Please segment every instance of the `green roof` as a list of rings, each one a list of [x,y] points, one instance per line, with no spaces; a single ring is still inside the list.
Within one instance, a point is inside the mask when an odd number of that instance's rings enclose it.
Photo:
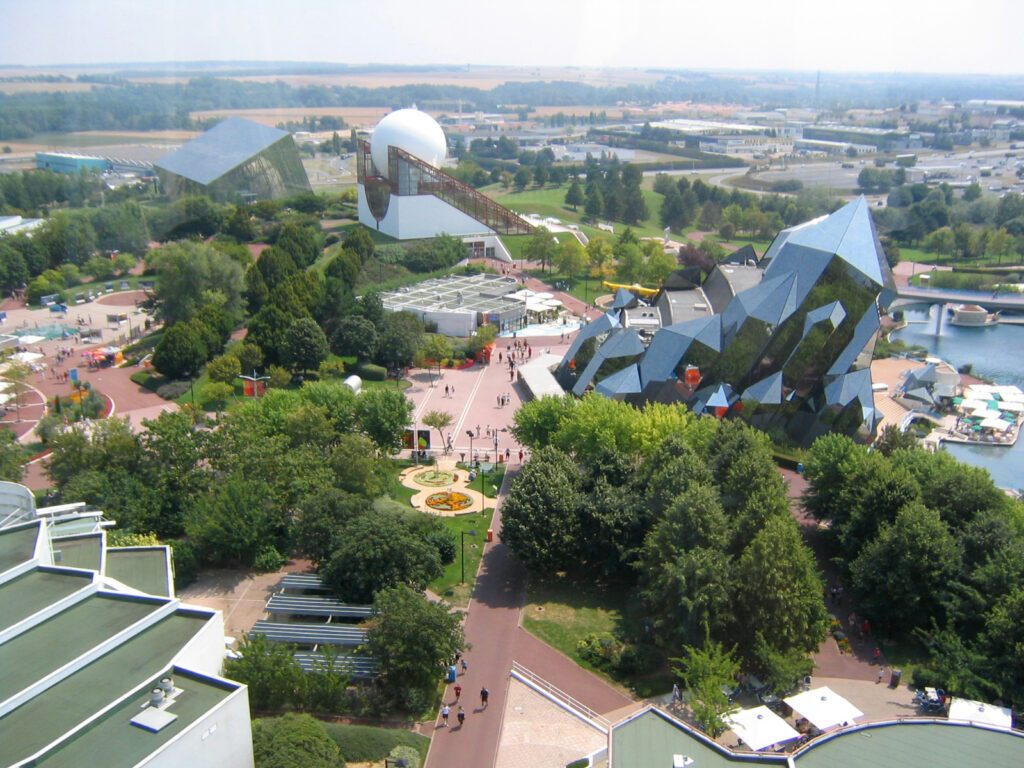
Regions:
[[[63,567],[87,569],[97,571],[101,570],[103,547],[103,535],[99,533],[90,533],[51,540],[51,547],[53,551],[55,564]]]
[[[178,611],[124,642],[105,655],[34,697],[0,719],[0,743],[3,747],[5,761],[16,763],[33,755],[111,703],[146,681],[158,676],[165,671],[173,658],[207,623],[209,615],[183,611]],[[78,764],[87,767],[93,765],[111,765],[112,757],[136,737],[129,731],[108,743],[106,757],[98,763],[81,760]],[[160,733],[149,744],[159,746]],[[0,663],[0,671],[7,667]]]
[[[215,706],[239,687],[175,670],[173,674],[175,687],[182,691],[166,711],[178,717],[175,721],[155,734],[129,723],[148,702],[149,691],[158,683],[162,673],[153,678],[139,695],[129,698],[78,734],[29,764],[51,768],[80,768],[84,766],[101,766],[115,768],[134,766],[204,716]]]
[[[612,733],[611,768],[671,768],[674,754],[682,754],[694,759],[694,768],[734,768],[737,760],[725,752],[709,745],[702,739],[690,733],[658,710],[651,709],[615,727]],[[777,763],[785,765],[784,758]]]
[[[0,585],[0,632],[5,630],[46,607],[64,598],[91,583],[91,576],[37,568]]]
[[[161,602],[139,598],[104,596],[97,594],[87,598],[33,627],[0,644],[0,702],[7,699],[140,620],[160,607]]]
[[[955,723],[906,720],[898,722],[868,725],[813,742],[791,756],[796,768],[1017,768],[1024,765],[1024,733],[992,730]],[[613,727],[611,739],[611,768],[645,768],[671,765],[675,754],[693,757],[695,768],[735,768],[755,760],[761,765],[785,765],[786,756],[771,754],[733,754],[721,748],[712,747],[708,742],[660,711],[650,709]]]
[[[1018,768],[1024,764],[1024,734],[1013,734],[954,724],[915,723],[906,721],[900,724],[875,727],[850,732],[821,743],[802,752],[796,759],[797,768],[880,768],[914,768],[948,766],[959,768]]]
[[[169,572],[167,547],[107,548],[105,575],[148,594],[169,597]]]
[[[34,556],[39,527],[39,522],[24,526],[18,526],[4,530],[0,530],[0,573],[29,560]]]

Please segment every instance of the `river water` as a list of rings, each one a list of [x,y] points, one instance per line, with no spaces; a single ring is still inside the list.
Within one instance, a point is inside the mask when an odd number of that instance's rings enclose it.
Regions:
[[[907,327],[892,334],[892,338],[927,348],[931,354],[947,361],[957,368],[969,363],[973,366],[972,373],[998,384],[1015,385],[1024,389],[1024,326],[1000,325],[976,328],[950,325],[945,317],[940,336],[935,335],[935,312],[943,309],[935,306],[928,315],[924,311],[906,310],[905,316],[909,323]],[[1012,447],[974,446],[944,442],[945,450],[965,463],[986,468],[1000,487],[1019,489],[1024,488],[1024,435]]]

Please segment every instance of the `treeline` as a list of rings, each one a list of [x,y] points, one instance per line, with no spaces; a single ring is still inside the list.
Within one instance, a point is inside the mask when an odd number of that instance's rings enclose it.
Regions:
[[[914,669],[914,685],[940,687],[954,695],[1018,706],[1024,702],[1024,586],[1024,509],[995,486],[986,471],[960,463],[944,452],[927,453],[890,433],[882,438],[881,450],[871,451],[838,434],[817,439],[804,461],[809,485],[803,503],[809,513],[828,524],[827,533],[859,612],[881,637],[897,641],[914,641],[929,658]]]
[[[489,90],[448,85],[417,84],[379,88],[313,85],[294,87],[283,82],[255,82],[208,76],[196,77],[185,83],[123,83],[120,74],[88,78],[99,85],[88,91],[55,94],[36,92],[0,95],[0,139],[24,138],[36,133],[119,129],[146,130],[196,127],[189,117],[193,111],[240,108],[370,106],[395,108],[426,102],[471,104],[474,109],[515,113],[531,107],[634,104],[638,105],[687,100],[720,103],[811,105],[815,99],[815,79],[813,73],[791,73],[743,79],[718,74],[671,71],[653,84],[603,87],[567,81],[505,83]],[[821,102],[838,107],[893,105],[929,98],[969,99],[981,92],[992,98],[1015,98],[1021,89],[1021,78],[966,76],[875,75],[869,82],[834,73],[824,79],[819,95]]]
[[[688,158],[693,161],[687,166],[692,169],[703,168],[746,167],[747,163],[737,157],[702,152],[698,147],[682,146],[672,141],[670,136],[656,138],[644,136],[643,132],[639,135],[624,131],[593,130],[589,133],[591,138],[614,147],[637,149]],[[659,134],[655,129],[651,134]],[[670,132],[663,131],[661,133],[667,134]]]
[[[589,582],[626,584],[644,608],[641,615],[650,628],[650,636],[617,638],[621,671],[646,673],[657,659],[648,642],[676,655],[685,647],[701,649],[718,642],[778,691],[786,691],[810,666],[808,656],[824,638],[828,624],[821,581],[813,557],[789,512],[785,486],[774,464],[768,438],[742,422],[698,418],[683,407],[652,404],[643,409],[590,394],[581,400],[546,398],[526,404],[516,413],[513,435],[533,451],[530,459],[514,482],[502,511],[502,538],[538,579],[555,578],[561,570]]]

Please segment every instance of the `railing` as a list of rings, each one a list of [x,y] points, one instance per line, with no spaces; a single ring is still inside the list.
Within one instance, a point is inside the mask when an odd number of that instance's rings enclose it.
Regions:
[[[574,714],[586,720],[603,732],[607,733],[610,729],[611,723],[607,718],[553,685],[515,661],[513,661],[511,675],[542,693],[552,700],[568,709]]]

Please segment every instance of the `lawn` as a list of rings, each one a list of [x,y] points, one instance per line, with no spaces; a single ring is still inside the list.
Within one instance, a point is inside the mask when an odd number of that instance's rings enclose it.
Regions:
[[[421,760],[425,760],[430,741],[427,737],[406,730],[337,723],[324,722],[323,725],[328,734],[339,746],[346,762],[376,762],[383,761],[395,746],[403,745],[413,747],[420,754]]]
[[[577,643],[590,634],[611,634],[621,638],[642,636],[643,629],[640,607],[632,590],[625,587],[596,582],[592,579],[564,577],[545,580],[532,579],[529,585],[527,603],[523,613],[523,626],[539,638],[568,656],[581,666],[621,685],[625,685],[642,697],[646,697],[670,691],[673,677],[666,664],[653,672],[642,675],[626,677],[599,669],[580,656],[577,650]]]
[[[1024,263],[1024,255],[1018,256],[1016,260],[1011,256],[999,257],[992,255],[987,255],[983,257],[966,259],[959,256],[950,255],[946,256],[917,249],[900,247],[900,261],[958,267],[966,269],[982,267],[1004,267],[1011,268]]]
[[[563,185],[556,187],[546,187],[542,189],[527,189],[521,192],[503,190],[499,187],[490,187],[485,191],[500,203],[520,213],[535,213],[543,217],[554,217],[565,223],[573,223],[580,224],[584,214],[582,206],[575,211],[563,202],[569,185]],[[649,189],[640,189],[649,210],[648,218],[631,229],[640,236],[661,237],[663,228],[660,224],[660,211],[663,197]],[[584,231],[589,235],[600,233],[596,228],[585,226]],[[615,225],[617,232],[627,226],[617,221]]]
[[[473,590],[475,579],[485,544],[487,531],[490,527],[493,515],[493,508],[487,508],[483,513],[475,512],[471,514],[444,517],[440,518],[445,527],[454,534],[457,543],[455,561],[445,566],[444,574],[427,585],[431,590],[456,606],[461,607],[467,606]],[[462,576],[462,533],[465,533],[465,584],[461,584]]]

